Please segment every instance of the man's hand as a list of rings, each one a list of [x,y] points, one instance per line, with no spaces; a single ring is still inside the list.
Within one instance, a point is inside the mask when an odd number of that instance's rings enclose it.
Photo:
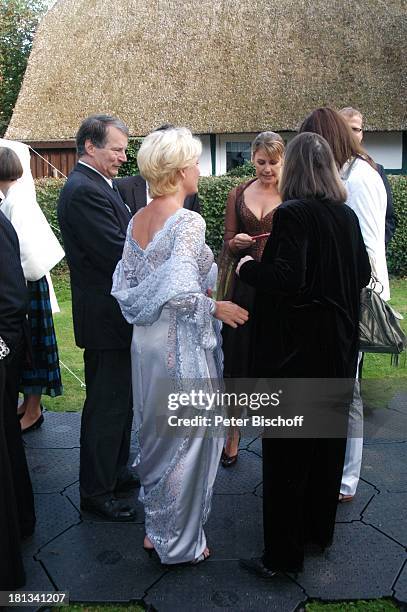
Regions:
[[[217,301],[214,316],[218,319],[234,328],[236,328],[240,325],[244,324],[248,319],[249,315],[248,311],[233,303],[229,301]]]

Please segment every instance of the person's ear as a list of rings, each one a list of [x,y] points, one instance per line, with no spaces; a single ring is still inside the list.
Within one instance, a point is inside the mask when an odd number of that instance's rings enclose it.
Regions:
[[[85,142],[84,146],[86,154],[92,157],[94,154],[95,146],[90,139],[86,139]]]

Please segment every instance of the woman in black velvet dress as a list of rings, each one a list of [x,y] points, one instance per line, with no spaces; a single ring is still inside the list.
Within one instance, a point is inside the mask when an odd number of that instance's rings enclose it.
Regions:
[[[282,203],[274,214],[273,231],[265,247],[261,263],[246,257],[242,259],[237,269],[240,279],[257,289],[254,317],[255,335],[253,376],[268,378],[354,378],[358,349],[359,297],[361,288],[370,280],[370,266],[355,212],[345,205],[346,191],[338,174],[330,147],[323,137],[303,132],[288,145],[281,181]],[[263,512],[265,549],[262,559],[242,560],[244,567],[263,576],[270,576],[277,571],[298,571],[302,568],[305,542],[309,541],[323,548],[331,545],[346,444],[344,438],[289,439],[263,439]]]

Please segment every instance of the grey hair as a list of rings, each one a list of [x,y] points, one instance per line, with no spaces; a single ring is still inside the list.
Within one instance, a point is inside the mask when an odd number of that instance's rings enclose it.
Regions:
[[[76,136],[76,145],[78,156],[81,157],[86,154],[85,145],[86,140],[90,140],[96,148],[102,148],[105,146],[107,139],[107,131],[108,127],[115,127],[128,137],[129,135],[129,130],[125,123],[117,117],[111,115],[101,114],[98,114],[87,117],[80,126]]]
[[[359,118],[363,120],[363,116],[361,112],[358,110],[354,108],[349,106],[350,107],[345,107],[339,110],[339,114],[350,119],[351,118],[355,116],[361,117]]]

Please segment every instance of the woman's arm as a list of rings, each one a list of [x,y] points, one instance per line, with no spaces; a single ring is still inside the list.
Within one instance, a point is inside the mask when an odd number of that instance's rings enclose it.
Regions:
[[[294,209],[286,208],[278,208],[274,216],[273,231],[267,242],[261,262],[249,261],[242,265],[239,272],[240,279],[264,293],[279,293],[287,295],[296,294],[305,285],[307,241],[306,226]]]
[[[239,226],[236,210],[237,188],[234,188],[228,195],[226,206],[225,221],[224,244],[228,247],[232,254],[237,254],[243,250],[249,248],[254,242],[250,236],[246,233],[238,232]]]

